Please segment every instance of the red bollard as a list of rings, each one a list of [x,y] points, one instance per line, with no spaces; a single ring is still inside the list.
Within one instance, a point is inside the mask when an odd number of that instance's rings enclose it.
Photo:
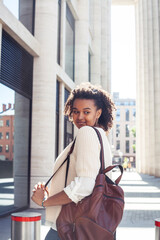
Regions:
[[[156,219],[155,220],[155,240],[160,240],[160,218]]]

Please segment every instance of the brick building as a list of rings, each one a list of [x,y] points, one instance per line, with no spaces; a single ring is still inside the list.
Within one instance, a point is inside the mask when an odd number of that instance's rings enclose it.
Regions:
[[[0,160],[6,160],[13,161],[14,155],[14,109],[11,104],[8,104],[8,105],[7,109],[5,104],[3,104],[3,108],[1,113],[0,111]]]

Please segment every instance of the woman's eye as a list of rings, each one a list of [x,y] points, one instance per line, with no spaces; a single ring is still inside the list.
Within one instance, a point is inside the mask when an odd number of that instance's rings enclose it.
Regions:
[[[74,114],[78,114],[78,111],[74,110],[73,113]]]
[[[83,113],[88,114],[91,112],[86,111]]]

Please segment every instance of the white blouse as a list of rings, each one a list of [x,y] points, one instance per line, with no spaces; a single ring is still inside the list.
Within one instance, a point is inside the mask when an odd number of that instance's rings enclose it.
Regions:
[[[95,174],[90,176],[88,172],[88,176],[81,176],[75,177],[73,181],[65,188],[64,187],[64,191],[73,202],[77,203],[83,199],[84,197],[88,196],[92,193],[95,183],[96,177],[99,171],[100,164],[100,160],[98,160],[98,165],[94,164],[94,168],[97,173],[95,176]],[[84,157],[85,158],[87,162],[87,159],[89,155],[91,157],[90,162],[95,157],[97,157],[93,150],[95,150],[98,152],[96,148],[97,147],[96,145],[93,149],[93,145],[90,142],[94,140],[88,136],[89,134],[86,137],[85,134],[87,132],[85,128],[82,130],[81,128],[82,135],[81,133],[78,135],[76,140],[78,148],[76,151],[76,153],[78,149],[78,156],[81,155],[81,161]],[[105,167],[109,166],[111,163],[111,152],[108,140],[106,135],[103,129],[99,128],[98,129],[101,134],[102,139],[103,143],[105,160]],[[81,139],[83,136],[83,142],[82,139]],[[90,169],[87,171],[90,172]],[[82,144],[82,148],[81,150],[81,146]],[[93,128],[92,131],[94,131]]]
[[[74,181],[72,181],[65,189],[64,187],[64,191],[73,202],[77,203],[83,199],[84,197],[89,196],[92,192],[95,184],[95,180],[94,178],[82,177],[75,177]]]

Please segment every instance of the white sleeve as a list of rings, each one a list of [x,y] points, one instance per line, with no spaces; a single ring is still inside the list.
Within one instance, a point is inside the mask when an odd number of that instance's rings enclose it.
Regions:
[[[73,202],[77,203],[83,199],[84,197],[88,196],[92,193],[95,183],[95,179],[87,177],[75,177],[74,181],[72,181],[65,189],[64,187],[64,191],[67,195]]]

